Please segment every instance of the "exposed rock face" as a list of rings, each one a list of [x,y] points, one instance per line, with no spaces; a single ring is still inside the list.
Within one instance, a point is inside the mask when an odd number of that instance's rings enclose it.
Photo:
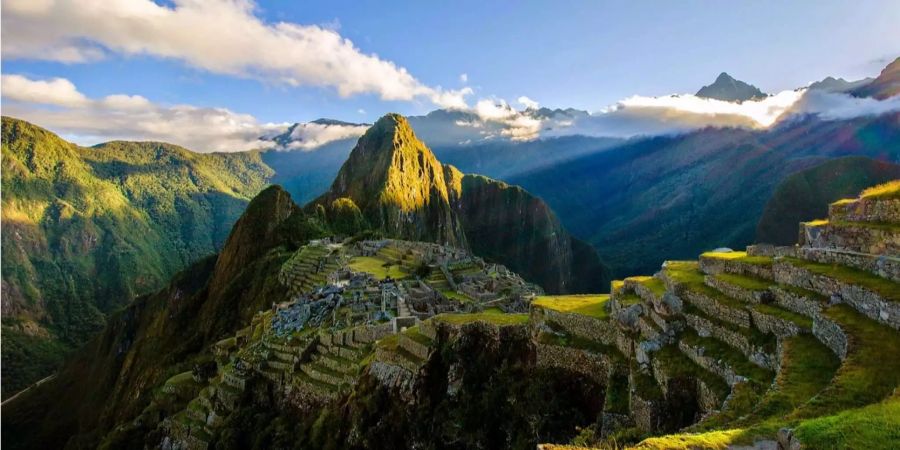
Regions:
[[[873,97],[877,99],[885,99],[900,94],[900,56],[894,60],[894,61],[884,68],[876,79],[862,87],[855,89],[851,94],[862,97]]]
[[[726,101],[733,101],[740,102],[765,98],[766,94],[762,92],[759,88],[739,80],[735,79],[723,71],[717,78],[713,84],[702,87],[695,95],[700,97],[716,99]]]
[[[332,210],[336,201],[355,204],[369,224],[390,237],[428,241],[472,249],[476,255],[499,262],[542,286],[547,292],[595,292],[605,290],[610,277],[593,248],[571,236],[544,202],[521,188],[478,175],[464,175],[453,166],[441,164],[434,155],[416,136],[404,116],[389,114],[380,119],[359,141],[328,192],[313,203]]]
[[[415,135],[404,117],[390,113],[377,121],[358,142],[336,177],[329,192],[315,202],[329,205],[340,197],[347,197],[357,205],[372,225],[391,236],[401,236],[407,239],[430,241],[448,245],[465,246],[466,240],[456,215],[450,206],[450,191],[453,187],[445,178],[445,168],[425,145]]]

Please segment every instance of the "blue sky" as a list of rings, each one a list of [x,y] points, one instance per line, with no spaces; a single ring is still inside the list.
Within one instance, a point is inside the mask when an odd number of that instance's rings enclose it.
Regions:
[[[330,29],[349,40],[361,55],[374,56],[407,72],[425,93],[392,100],[377,88],[341,95],[327,81],[284,83],[282,73],[258,75],[253,68],[219,70],[220,59],[198,63],[193,56],[167,56],[167,44],[127,30],[108,30],[92,34],[92,20],[114,21],[118,13],[88,15],[71,21],[63,7],[52,6],[39,17],[30,13],[31,0],[3,0],[3,73],[20,75],[30,80],[67,79],[82,94],[92,100],[115,94],[139,95],[155,104],[221,108],[255,117],[260,122],[293,122],[325,117],[354,121],[371,121],[387,111],[421,115],[442,105],[432,100],[433,93],[472,88],[465,100],[470,105],[481,99],[504,99],[512,104],[524,95],[546,106],[598,110],[630,95],[658,95],[694,92],[724,70],[771,93],[794,88],[829,75],[857,78],[874,75],[900,52],[900,1],[634,2],[555,1],[551,2],[292,1],[284,0],[258,1],[250,14],[265,26],[276,27],[279,22]],[[72,58],[48,56],[65,41],[87,46],[100,53],[73,63]],[[69,25],[70,21],[82,24],[56,40],[29,34],[25,27],[54,29]],[[156,2],[168,8],[180,8],[185,1]],[[111,48],[109,43],[121,41],[126,49]],[[217,40],[199,33],[195,40]],[[218,14],[206,14],[205,20],[216,21]],[[101,1],[100,13],[110,7]]]

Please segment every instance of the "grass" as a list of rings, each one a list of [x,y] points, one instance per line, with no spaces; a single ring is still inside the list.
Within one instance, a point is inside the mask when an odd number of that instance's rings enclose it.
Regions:
[[[807,221],[809,222],[804,222],[804,225],[812,227],[817,227],[826,225],[830,224],[828,219],[817,219],[819,220]]]
[[[878,294],[888,301],[896,302],[900,302],[900,284],[858,269],[836,264],[825,264],[812,262],[796,258],[788,257],[784,257],[783,260],[796,267],[804,269],[812,273],[829,277],[848,284],[853,284],[872,291]]]
[[[488,309],[480,313],[457,314],[449,313],[441,314],[434,317],[434,320],[437,320],[452,324],[459,325],[481,321],[501,326],[510,325],[521,325],[527,323],[529,319],[528,314],[506,314],[499,310]]]
[[[431,345],[432,341],[430,338],[421,333],[418,326],[413,326],[404,331],[405,336],[420,344],[427,346]]]
[[[676,434],[646,439],[632,448],[639,449],[693,450],[696,449],[725,449],[731,443],[735,436],[739,435],[743,430],[737,429],[731,430],[724,430],[701,433],[694,433]]]
[[[713,275],[715,278],[724,282],[747,290],[756,291],[765,291],[773,284],[772,282],[753,277],[725,273]]]
[[[386,261],[380,258],[364,256],[361,256],[352,258],[349,264],[350,268],[355,271],[368,273],[379,279],[384,279],[388,277],[399,279],[405,278],[408,274],[402,270],[400,266]]]
[[[635,293],[626,293],[628,294],[619,295],[618,294],[616,298],[619,305],[623,307],[627,307],[633,305],[642,303],[643,299]]]
[[[605,319],[609,316],[606,308],[606,304],[609,299],[609,295],[605,294],[596,295],[590,294],[588,295],[573,295],[539,296],[531,303],[536,306],[562,312],[579,314],[600,319]]]
[[[863,191],[860,196],[861,198],[872,199],[887,199],[900,198],[900,180],[894,180],[889,182],[871,187]]]
[[[895,449],[900,447],[900,398],[896,395],[887,401],[857,409],[844,411],[835,415],[817,418],[803,422],[796,427],[795,433],[806,448],[827,449],[844,449],[848,448],[863,449]]]
[[[831,384],[814,398],[791,414],[790,418],[799,419],[811,418],[835,413],[843,409],[859,407],[882,401],[900,384],[900,333],[886,326],[869,319],[846,304],[839,304],[822,311],[828,318],[838,323],[851,338],[851,345],[846,358],[841,366],[837,371]]]
[[[627,374],[615,373],[610,376],[608,385],[606,388],[604,403],[604,412],[620,414],[628,414],[630,401],[629,396],[629,390]]]
[[[448,289],[439,291],[447,298],[452,300],[456,300],[462,303],[467,303],[473,301],[470,297],[464,294]]]
[[[683,285],[689,290],[696,293],[702,294],[720,303],[733,308],[742,309],[745,307],[745,303],[727,296],[715,289],[705,284],[704,279],[706,275],[700,270],[697,262],[689,261],[670,261],[664,270],[667,276],[676,283]]]
[[[706,252],[701,254],[701,257],[706,258],[710,258],[728,260],[757,265],[771,266],[774,258],[762,256],[749,256],[746,251],[733,251],[731,252]]]
[[[603,344],[580,336],[568,334],[559,330],[558,326],[551,322],[547,323],[556,333],[549,333],[543,332],[538,335],[538,342],[543,344],[560,346],[578,349],[606,355],[616,360],[621,361],[624,357],[615,346]]]
[[[692,330],[686,330],[682,336],[682,341],[689,345],[699,347],[703,347],[705,351],[704,355],[724,362],[738,374],[743,376],[760,385],[768,385],[775,375],[772,372],[756,365],[747,360],[745,355],[721,341],[717,339],[709,337],[702,337],[698,335]]]
[[[809,330],[813,327],[813,321],[810,317],[784,309],[774,305],[764,304],[758,304],[753,306],[754,310],[760,313],[782,319],[791,322],[804,329]]]
[[[711,390],[717,394],[718,398],[723,399],[727,396],[730,390],[729,386],[719,377],[704,369],[692,361],[685,355],[674,345],[667,345],[656,353],[654,361],[661,364],[670,376],[673,377],[702,380]]]

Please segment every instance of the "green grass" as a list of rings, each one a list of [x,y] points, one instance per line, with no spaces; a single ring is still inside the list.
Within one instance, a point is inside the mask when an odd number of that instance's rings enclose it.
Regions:
[[[729,284],[745,289],[753,291],[765,291],[773,284],[772,282],[753,277],[725,273],[713,275],[713,277]]]
[[[536,306],[562,312],[579,314],[600,319],[604,319],[608,318],[608,313],[606,309],[606,304],[609,299],[609,295],[605,294],[591,295],[573,295],[539,296],[531,303]]]
[[[604,354],[618,361],[624,360],[624,357],[615,346],[603,344],[583,337],[564,333],[558,326],[551,322],[547,323],[556,333],[549,333],[543,332],[539,334],[538,339],[539,343],[566,347],[593,352],[593,353]]]
[[[762,256],[748,256],[745,251],[734,251],[732,252],[706,252],[701,254],[701,257],[727,260],[731,260],[744,263],[765,266],[771,266],[774,258]]]
[[[604,404],[604,412],[619,414],[628,414],[630,401],[629,396],[629,390],[627,374],[615,373],[610,376],[605,395]]]
[[[685,450],[708,449],[724,449],[744,430],[736,429],[731,430],[724,430],[701,433],[692,433],[676,434],[646,439],[633,447],[634,449]]]
[[[706,275],[700,270],[697,262],[689,261],[669,261],[664,271],[667,276],[676,283],[683,285],[690,291],[704,295],[719,303],[733,308],[742,309],[746,306],[745,303],[727,296],[715,289],[705,284],[704,279]]]
[[[738,374],[748,378],[753,382],[760,386],[767,385],[773,379],[774,375],[771,371],[756,365],[747,360],[745,355],[721,341],[711,337],[702,337],[698,335],[692,330],[686,330],[682,336],[682,340],[687,344],[694,346],[699,346],[705,349],[705,355],[717,360],[723,361],[729,366]]]
[[[422,334],[418,326],[408,328],[403,334],[414,341],[420,344],[427,346],[431,345],[432,341],[430,338]]]
[[[507,314],[497,310],[492,312],[490,309],[480,313],[458,314],[448,313],[437,315],[432,319],[452,324],[460,325],[480,321],[502,326],[509,325],[521,325],[527,323],[529,319],[528,314]]]
[[[758,304],[753,306],[754,310],[760,313],[779,318],[791,322],[804,329],[810,330],[813,325],[813,320],[809,317],[774,305],[764,304]]]
[[[786,257],[783,260],[796,267],[804,269],[812,273],[829,277],[848,284],[854,284],[877,293],[885,299],[894,302],[900,302],[900,284],[877,276],[865,271],[835,264],[825,264],[812,262],[796,258]]]
[[[387,262],[381,258],[364,256],[360,256],[352,258],[349,264],[350,268],[355,271],[368,273],[379,279],[384,279],[388,277],[399,279],[405,278],[408,274],[402,270],[400,266],[396,264]]]
[[[456,300],[462,303],[467,303],[473,301],[470,297],[464,294],[454,291],[450,289],[446,289],[440,291],[444,296],[452,300]]]
[[[651,276],[635,276],[626,278],[626,281],[634,281],[647,287],[654,295],[658,297],[662,297],[665,293],[666,289],[664,284],[658,279]]]
[[[790,417],[796,419],[810,418],[835,413],[843,409],[859,407],[882,401],[900,384],[900,333],[890,328],[867,318],[848,305],[839,304],[822,311],[826,316],[839,324],[851,338],[852,344],[846,358],[829,386],[808,403],[797,409]]]
[[[896,180],[871,187],[863,191],[860,195],[861,198],[872,199],[889,199],[900,198],[900,180]]]
[[[806,448],[825,449],[882,449],[886,450],[900,448],[900,397],[895,396],[884,402],[867,406],[862,408],[844,411],[835,415],[817,418],[800,423],[795,429],[795,433]]]
[[[728,384],[718,376],[702,368],[692,361],[685,355],[674,345],[667,345],[655,354],[654,363],[660,364],[671,377],[702,380],[720,399],[724,399],[730,391]]]

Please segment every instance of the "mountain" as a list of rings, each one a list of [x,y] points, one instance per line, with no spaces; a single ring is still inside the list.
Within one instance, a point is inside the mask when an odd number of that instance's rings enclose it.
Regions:
[[[36,389],[26,392],[12,404],[3,408],[3,435],[16,436],[15,446],[19,448],[95,448],[103,436],[117,425],[138,415],[156,394],[147,387],[159,385],[167,379],[209,359],[207,352],[212,344],[246,326],[256,312],[270,308],[270,304],[288,300],[290,295],[286,287],[277,281],[279,269],[298,247],[297,243],[325,236],[323,225],[314,218],[306,216],[281,187],[273,186],[261,192],[249,205],[234,227],[220,253],[201,259],[174,277],[165,288],[155,293],[141,297],[108,318],[105,329],[77,352],[56,376]],[[112,448],[129,448],[129,444],[120,442]],[[4,437],[4,446],[13,444]]]
[[[171,276],[198,259],[215,253],[224,241],[229,230],[250,199],[266,185],[273,172],[256,153],[198,154],[174,145],[154,142],[112,142],[89,148],[76,146],[41,128],[20,120],[2,117],[2,198],[3,393],[4,397],[48,374],[59,364],[66,353],[103,327],[105,315],[129,303],[133,298],[159,289]]]
[[[250,202],[219,255],[203,259],[174,277],[164,290],[142,297],[110,317],[105,329],[69,360],[61,373],[3,405],[2,444],[9,449],[274,448],[534,449],[541,442],[552,448],[698,448],[750,445],[765,448],[894,448],[900,440],[896,432],[900,408],[900,269],[893,261],[900,208],[900,182],[878,186],[831,206],[828,219],[800,226],[808,240],[792,247],[752,246],[743,251],[705,252],[695,261],[671,261],[652,274],[613,282],[610,295],[538,296],[525,308],[507,312],[498,309],[452,310],[424,318],[408,328],[359,313],[381,302],[397,285],[370,277],[365,288],[330,284],[344,272],[342,265],[327,262],[358,258],[405,260],[449,250],[420,242],[393,242],[371,256],[360,256],[384,241],[338,244],[312,242],[326,227],[318,215],[305,213],[280,186],[269,187]],[[468,265],[456,268],[466,278],[477,272],[486,285],[515,275]],[[296,270],[303,277],[317,274],[309,292],[297,297],[284,273]],[[448,282],[428,275],[427,280],[410,279],[407,288]],[[418,301],[445,307],[449,304],[425,291]],[[365,302],[351,300],[370,288],[377,295]]]
[[[557,214],[566,228],[598,249],[602,260],[618,275],[651,271],[665,260],[687,258],[705,250],[724,246],[749,244],[754,241],[757,223],[779,182],[791,174],[815,166],[829,159],[847,156],[864,156],[890,162],[900,162],[900,112],[839,121],[826,121],[810,118],[784,123],[768,130],[706,129],[678,136],[663,136],[634,141],[613,150],[596,153],[508,179],[543,199]]]
[[[872,97],[881,100],[900,94],[900,56],[884,68],[879,75],[873,81],[852,91],[852,94],[859,97]]]
[[[742,81],[735,79],[723,71],[712,84],[704,86],[694,94],[698,97],[715,99],[733,102],[740,102],[765,98],[767,95],[758,88]]]
[[[830,92],[849,92],[873,82],[874,78],[866,78],[853,81],[849,81],[842,78],[836,78],[829,76],[822,80],[811,83],[808,87],[809,90],[822,90]]]
[[[388,235],[414,240],[422,240],[463,247],[467,245],[459,221],[451,207],[451,196],[458,196],[457,188],[461,175],[452,168],[443,166],[434,155],[415,135],[404,117],[397,115],[387,115],[376,122],[360,139],[339,171],[329,191],[315,202],[327,207],[340,198],[350,198],[374,227],[382,230]]]
[[[797,243],[798,237],[796,224],[827,216],[829,204],[841,199],[851,197],[866,188],[900,178],[900,165],[864,157],[847,157],[831,160],[788,176],[778,186],[766,205],[756,228],[756,242],[769,243],[779,245],[792,245]]]
[[[472,249],[476,254],[502,263],[552,292],[586,292],[603,290],[607,277],[603,266],[592,249],[570,236],[547,205],[524,190],[483,176],[463,174],[454,167],[440,163],[427,146],[417,138],[409,122],[402,116],[389,114],[377,121],[361,138],[340,170],[329,191],[314,202],[327,210],[344,198],[357,207],[370,225],[389,236],[412,240],[421,240]]]

